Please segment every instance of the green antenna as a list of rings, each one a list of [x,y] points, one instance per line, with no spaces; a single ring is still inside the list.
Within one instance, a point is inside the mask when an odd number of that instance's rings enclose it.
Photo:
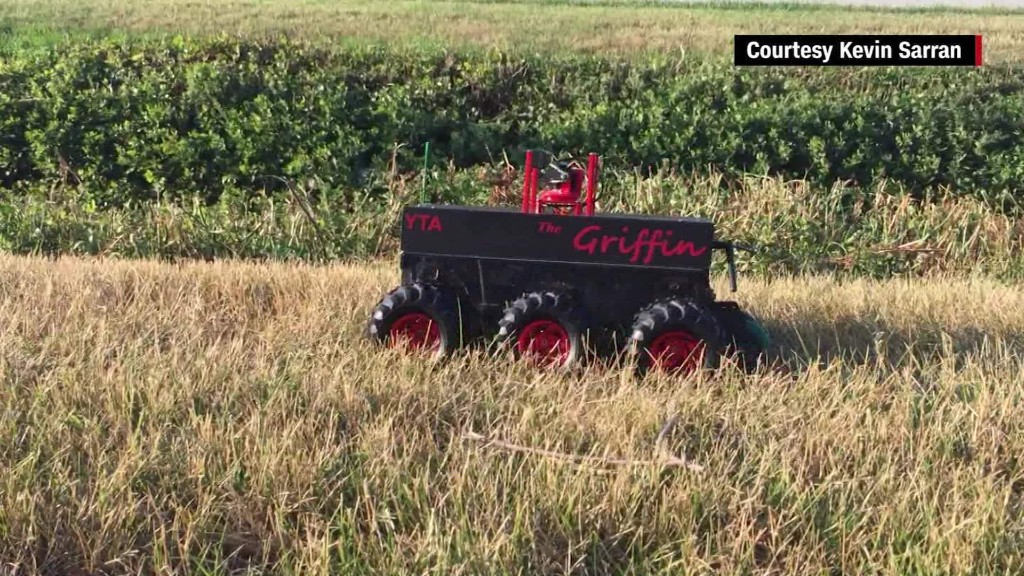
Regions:
[[[421,191],[420,200],[421,204],[426,204],[426,186],[429,161],[429,153],[430,145],[429,141],[425,143],[424,154],[424,159]]]

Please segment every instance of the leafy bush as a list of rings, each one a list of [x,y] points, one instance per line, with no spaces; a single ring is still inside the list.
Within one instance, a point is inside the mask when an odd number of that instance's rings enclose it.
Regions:
[[[416,168],[424,144],[459,168],[497,160],[504,153],[517,162],[526,146],[576,154],[599,150],[611,165],[651,168],[666,165],[688,171],[713,166],[733,181],[749,173],[801,178],[826,186],[840,180],[868,186],[882,178],[895,180],[919,194],[938,187],[991,198],[1014,196],[1024,180],[1024,156],[1020,120],[1024,115],[1024,73],[1015,68],[889,70],[823,69],[737,69],[727,64],[664,60],[626,61],[578,55],[551,57],[476,52],[450,53],[359,45],[325,48],[287,41],[179,40],[115,40],[71,42],[46,52],[19,52],[0,61],[0,185],[9,188],[58,179],[84,183],[102,205],[199,193],[214,202],[227,187],[282,191],[281,178],[304,181],[312,176],[329,186],[356,187],[394,158],[400,170]]]

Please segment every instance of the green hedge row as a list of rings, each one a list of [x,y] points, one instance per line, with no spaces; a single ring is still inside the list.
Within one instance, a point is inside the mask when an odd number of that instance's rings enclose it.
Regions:
[[[525,146],[578,154],[595,149],[616,165],[703,170],[710,165],[730,176],[771,173],[829,185],[840,179],[867,185],[884,176],[917,191],[948,185],[957,194],[1014,197],[1024,181],[1024,70],[1011,68],[862,70],[844,69],[739,70],[724,62],[620,61],[584,56],[511,55],[480,52],[458,54],[368,46],[316,47],[288,41],[171,40],[73,42],[50,50],[5,54],[0,61],[0,186],[15,190],[53,178],[83,183],[103,204],[198,193],[216,201],[224,187],[280,188],[279,179],[318,179],[329,188],[361,185],[368,170],[381,169],[395,157],[402,168],[416,168],[426,141],[436,155],[463,167],[501,159],[503,153],[517,164]]]

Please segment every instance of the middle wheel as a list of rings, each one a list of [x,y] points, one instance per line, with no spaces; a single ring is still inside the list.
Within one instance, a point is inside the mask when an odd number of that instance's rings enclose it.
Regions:
[[[517,357],[525,358],[544,365],[564,368],[582,363],[586,353],[584,338],[587,328],[584,310],[567,294],[554,291],[539,291],[526,294],[515,301],[506,309],[499,323],[499,337],[504,343],[511,344]]]

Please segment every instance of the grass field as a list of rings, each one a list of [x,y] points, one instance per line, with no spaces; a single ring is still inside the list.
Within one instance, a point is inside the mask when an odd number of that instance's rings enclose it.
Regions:
[[[1024,11],[925,9],[896,11],[881,9],[827,7],[789,4],[760,6],[738,3],[710,3],[694,6],[653,6],[648,3],[618,2],[605,5],[572,5],[567,2],[476,2],[340,0],[200,0],[87,0],[9,0],[0,5],[0,26],[20,31],[18,42],[31,42],[32,33],[45,43],[69,32],[138,33],[236,34],[254,36],[285,34],[310,39],[393,41],[507,49],[576,50],[629,54],[651,51],[690,52],[731,56],[733,35],[746,33],[857,34],[983,34],[986,63],[1017,61],[1024,52]]]
[[[391,262],[323,268],[296,265],[188,264],[66,259],[51,261],[0,256],[0,371],[5,391],[0,397],[0,570],[4,574],[165,573],[226,574],[228,569],[275,567],[275,573],[719,573],[1004,573],[1024,570],[1024,518],[1022,510],[1024,423],[1024,293],[983,279],[837,282],[821,276],[767,283],[747,279],[738,298],[773,331],[781,370],[749,378],[727,371],[713,379],[633,381],[620,371],[597,368],[578,375],[555,375],[473,353],[441,366],[371,349],[359,338],[368,307],[397,280]],[[632,465],[579,464],[515,447],[632,460]],[[688,459],[690,467],[665,465],[668,454]]]
[[[921,201],[886,185],[857,193],[768,178],[752,178],[724,194],[719,189],[720,177],[671,175],[642,178],[610,170],[603,172],[598,207],[601,212],[688,215],[713,219],[718,235],[756,248],[753,252],[738,252],[736,261],[742,273],[773,277],[801,274],[836,273],[846,277],[980,275],[1004,281],[1024,280],[1024,221],[969,198]],[[119,209],[97,210],[88,195],[74,189],[18,199],[0,206],[0,248],[18,254],[104,255],[121,258],[297,260],[319,262],[392,256],[399,248],[396,227],[403,207],[419,201],[420,181],[391,176],[378,191],[323,202],[311,208],[300,193],[294,198],[223,202],[217,205],[150,203]],[[520,198],[519,182],[501,179],[507,171],[451,171],[436,174],[428,187],[438,202],[513,207]],[[724,269],[724,262],[718,257],[712,265]]]
[[[400,206],[418,193],[419,180],[378,182],[383,196],[351,197],[311,212],[303,195],[205,207],[156,203],[100,212],[90,191],[41,180],[31,194],[0,204],[0,247],[8,251],[216,258],[212,263],[161,263],[145,259],[0,257],[0,574],[593,574],[1004,574],[1024,571],[1024,290],[1009,282],[1024,271],[1023,223],[967,195],[922,203],[901,192],[845,191],[756,176],[723,194],[715,173],[634,178],[619,166],[602,197],[602,210],[707,215],[728,235],[768,248],[743,266],[766,274],[743,276],[736,296],[716,277],[716,289],[759,317],[774,337],[774,369],[749,377],[732,370],[689,378],[635,380],[622,370],[597,365],[575,375],[546,372],[476,351],[439,364],[369,346],[361,335],[369,309],[399,279],[393,259],[330,265],[222,262],[224,256],[325,259],[395,253],[391,229]],[[392,41],[460,47],[592,52],[636,56],[652,51],[726,59],[739,33],[983,33],[987,63],[1020,61],[1024,50],[1024,12],[713,5],[662,7],[636,1],[576,7],[565,1],[467,2],[336,0],[7,0],[0,4],[0,71],[6,51],[48,46],[68,35],[235,34],[251,37],[285,34],[321,42]],[[512,202],[507,184],[485,185],[488,175],[437,169],[431,190],[449,199]],[[786,272],[831,269],[846,275],[790,275]],[[892,269],[927,277],[888,279]]]

